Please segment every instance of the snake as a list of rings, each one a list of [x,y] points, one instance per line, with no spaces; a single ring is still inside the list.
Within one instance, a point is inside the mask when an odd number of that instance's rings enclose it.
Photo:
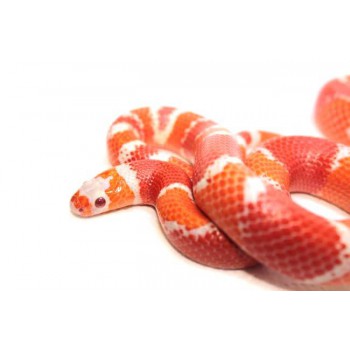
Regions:
[[[70,200],[71,212],[82,217],[88,217],[134,205],[149,205],[155,208],[165,236],[175,249],[188,258],[198,263],[220,269],[241,269],[260,264],[295,282],[314,285],[342,285],[350,283],[350,220],[331,220],[318,215],[300,206],[292,200],[291,193],[306,193],[331,203],[350,213],[350,81],[350,77],[331,80],[322,87],[316,100],[314,116],[317,125],[326,138],[307,136],[283,136],[265,131],[243,131],[234,134],[213,121],[193,112],[165,106],[157,108],[145,107],[134,109],[117,117],[109,128],[107,136],[107,149],[111,167],[83,183]]]

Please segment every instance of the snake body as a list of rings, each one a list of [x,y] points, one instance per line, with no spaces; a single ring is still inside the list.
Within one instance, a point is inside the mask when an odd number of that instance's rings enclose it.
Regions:
[[[326,135],[342,143],[314,137],[290,136],[283,137],[267,132],[243,132],[233,135],[228,130],[197,114],[169,107],[136,109],[118,117],[108,131],[107,141],[109,158],[113,167],[84,183],[71,199],[71,210],[79,216],[90,216],[132,205],[145,204],[155,206],[165,235],[175,248],[191,259],[209,266],[228,269],[243,268],[260,263],[298,282],[313,284],[342,284],[350,282],[350,221],[332,221],[315,215],[291,201],[290,192],[305,192],[333,203],[346,211],[350,211],[350,148],[342,144],[349,141],[349,133],[344,127],[331,129],[326,126],[335,115],[350,131],[349,79],[331,81],[322,89],[316,105],[316,120]]]

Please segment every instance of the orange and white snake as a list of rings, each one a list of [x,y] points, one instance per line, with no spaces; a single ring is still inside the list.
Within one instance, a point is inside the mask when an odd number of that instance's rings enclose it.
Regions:
[[[350,78],[331,80],[322,88],[316,104],[315,113],[317,125],[332,141],[320,138],[300,136],[281,136],[266,132],[241,132],[235,135],[211,121],[191,112],[182,111],[169,107],[136,109],[118,117],[110,127],[107,138],[109,159],[113,167],[86,181],[71,199],[71,211],[80,216],[90,216],[132,205],[145,204],[155,206],[165,235],[174,247],[187,257],[202,264],[218,268],[231,269],[243,268],[260,263],[298,282],[323,285],[332,284],[337,285],[350,283],[350,220],[332,221],[312,213],[293,202],[289,193],[294,192],[308,193],[330,202],[350,213],[350,148],[344,144],[350,144]]]

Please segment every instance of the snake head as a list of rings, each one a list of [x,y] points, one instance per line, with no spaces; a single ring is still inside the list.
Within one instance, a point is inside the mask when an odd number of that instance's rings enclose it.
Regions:
[[[112,168],[99,174],[90,180],[84,182],[80,188],[72,197],[70,203],[71,211],[78,216],[88,217],[124,207],[134,203],[134,193],[130,189],[123,177],[117,172],[119,165],[115,168]]]

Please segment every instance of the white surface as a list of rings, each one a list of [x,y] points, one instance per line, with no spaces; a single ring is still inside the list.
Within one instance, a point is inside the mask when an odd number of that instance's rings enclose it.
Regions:
[[[69,212],[69,198],[82,182],[108,167],[105,146],[106,133],[110,124],[118,114],[143,105],[169,105],[192,110],[216,121],[232,130],[264,129],[287,134],[318,135],[312,119],[312,111],[318,90],[328,79],[350,73],[350,62],[348,9],[345,1],[285,3],[280,1],[206,1],[168,2],[162,1],[67,2],[19,1],[1,5],[0,20],[2,54],[0,59],[1,117],[1,228],[0,237],[1,331],[0,344],[2,349],[72,349],[207,348],[231,348],[239,341],[243,349],[268,344],[269,348],[283,342],[283,349],[296,348],[302,336],[307,348],[341,344],[341,325],[336,326],[338,336],[334,339],[322,317],[309,318],[318,314],[321,305],[304,304],[301,318],[300,304],[273,296],[273,301],[250,292],[261,290],[282,290],[287,288],[263,270],[243,271],[220,271],[203,267],[185,259],[171,247],[161,233],[153,208],[137,207],[90,219],[78,219]],[[297,319],[293,326],[293,338],[286,327],[286,314]],[[322,302],[322,312],[330,312],[332,321],[339,316]],[[309,329],[310,322],[317,328],[317,333]],[[268,327],[273,323],[273,337]],[[334,309],[345,308],[342,303]]]

